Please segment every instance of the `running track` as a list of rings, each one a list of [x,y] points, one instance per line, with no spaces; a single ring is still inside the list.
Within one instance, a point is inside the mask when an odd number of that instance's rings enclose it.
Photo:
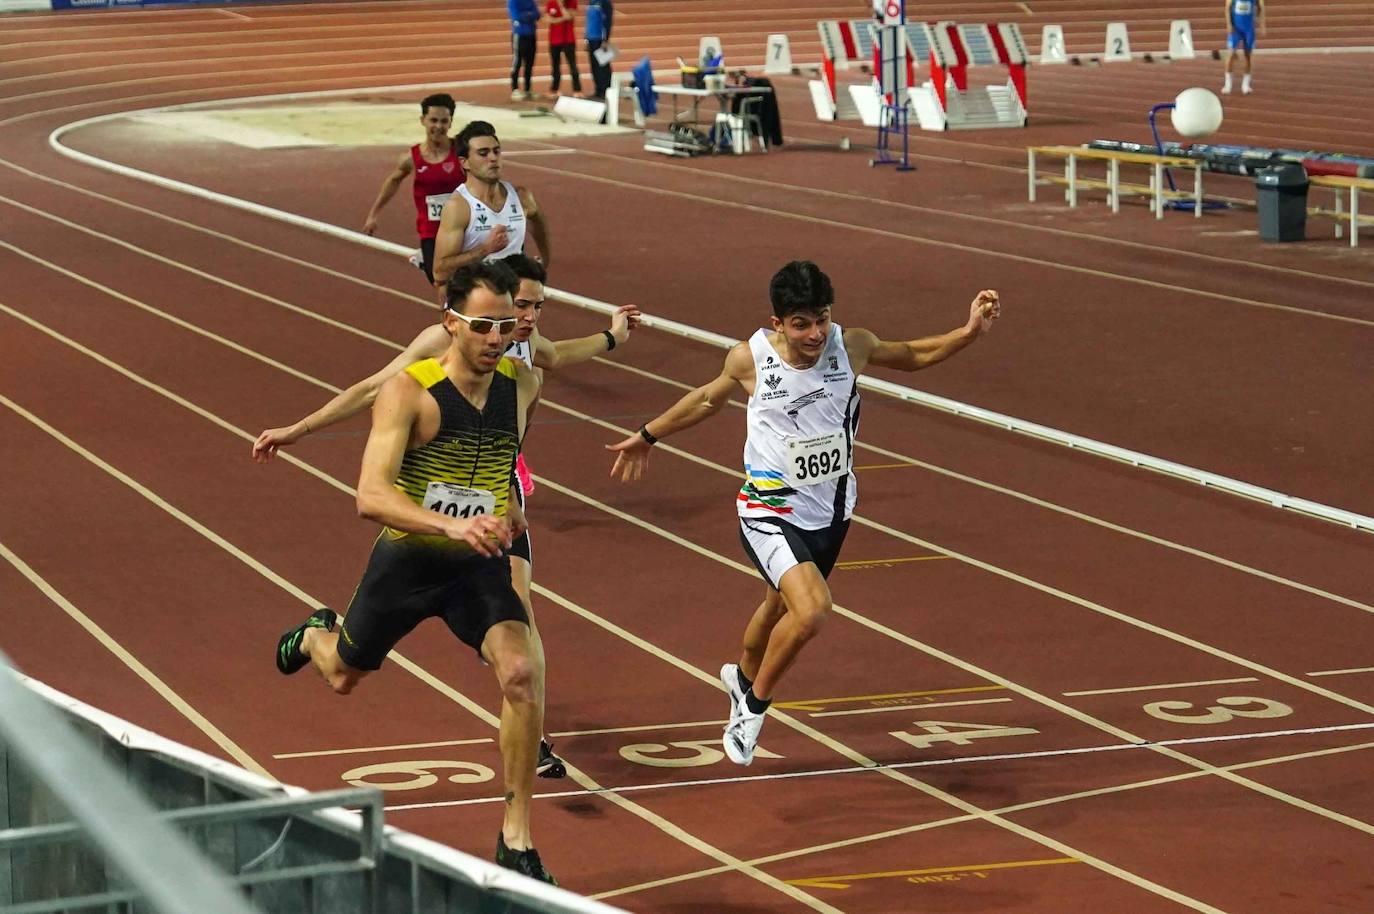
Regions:
[[[1366,777],[1374,711],[1368,535],[877,396],[865,397],[860,513],[835,584],[837,613],[794,674],[754,767],[738,770],[714,750],[726,704],[713,678],[759,594],[730,522],[743,424],[735,414],[672,441],[637,488],[610,483],[602,448],[716,370],[720,351],[646,329],[615,357],[550,380],[531,447],[538,617],[550,652],[549,727],[577,772],[535,810],[540,850],[566,886],[642,911],[1168,910],[1285,911],[1367,910],[1374,901],[1374,807]],[[49,150],[48,132],[84,117],[205,99],[358,87],[358,98],[413,98],[362,87],[464,83],[459,97],[496,102],[506,53],[500,16],[447,4],[357,4],[7,17],[0,69],[0,251],[6,282],[0,295],[0,453],[8,470],[0,528],[0,604],[8,652],[28,674],[163,734],[307,788],[391,781],[389,822],[485,856],[494,837],[497,758],[490,677],[436,625],[411,637],[388,670],[346,701],[271,671],[267,650],[307,604],[344,605],[373,537],[349,498],[366,423],[354,422],[308,441],[266,470],[246,459],[257,430],[294,419],[380,361],[430,319],[414,276],[389,255],[75,163]],[[814,257],[837,279],[839,319],[900,337],[958,324],[976,288],[998,287],[1008,307],[995,333],[953,362],[905,382],[952,398],[1370,515],[1371,255],[1324,237],[1302,246],[1260,246],[1248,212],[1193,219],[1024,202],[1023,145],[1143,134],[1141,112],[1187,85],[1215,82],[1215,63],[1036,69],[1028,131],[914,137],[920,171],[903,177],[869,170],[863,153],[788,150],[774,156],[686,163],[646,159],[631,139],[511,144],[510,174],[533,187],[555,222],[555,286],[739,338],[758,324],[768,273],[785,258]],[[90,154],[344,226],[355,225],[381,173],[377,148],[236,154],[212,144],[150,145],[125,121],[77,129],[62,141]],[[1362,122],[1371,100],[1365,55],[1258,57],[1256,96],[1229,100],[1224,141],[1374,152]],[[619,43],[666,64],[710,31],[753,63],[768,31],[791,31],[795,60],[815,59],[814,19],[851,13],[850,4],[627,3]],[[1367,3],[1276,8],[1269,46],[1374,45]],[[1064,23],[1071,51],[1123,12],[1109,4],[981,4],[991,18]],[[824,143],[862,130],[810,121],[802,79],[779,85],[788,137]],[[553,338],[594,332],[601,318],[551,305],[543,321]],[[1199,47],[1216,44],[1210,4],[1182,3],[1158,16],[1193,19]],[[413,38],[425,26],[446,63],[418,76]],[[1136,50],[1162,46],[1161,23],[1131,21]],[[383,233],[407,241],[406,206],[393,203]],[[921,3],[924,18],[973,13]]]

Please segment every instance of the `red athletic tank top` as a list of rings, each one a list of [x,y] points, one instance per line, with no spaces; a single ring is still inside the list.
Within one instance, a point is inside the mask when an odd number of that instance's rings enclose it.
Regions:
[[[411,155],[414,168],[413,183],[414,200],[417,212],[417,231],[421,239],[437,237],[442,209],[449,195],[465,181],[465,173],[456,155],[456,148],[451,144],[448,156],[440,163],[427,162],[422,156],[420,143],[411,147]]]

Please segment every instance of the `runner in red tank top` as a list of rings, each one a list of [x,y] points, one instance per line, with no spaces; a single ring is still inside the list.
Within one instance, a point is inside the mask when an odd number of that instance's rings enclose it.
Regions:
[[[439,218],[447,198],[465,179],[465,173],[456,155],[453,141],[448,135],[455,107],[454,99],[445,92],[428,96],[421,101],[422,116],[420,121],[426,132],[426,140],[400,156],[393,171],[387,176],[366,218],[363,230],[368,236],[376,233],[380,210],[389,202],[408,175],[414,175],[413,192],[417,215],[417,230],[420,240],[420,251],[411,257],[411,262],[424,271],[427,278],[433,283],[434,240],[439,228]]]

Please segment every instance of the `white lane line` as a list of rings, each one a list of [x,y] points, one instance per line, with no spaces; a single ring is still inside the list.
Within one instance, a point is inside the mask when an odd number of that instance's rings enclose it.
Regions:
[[[756,865],[765,865],[904,836],[977,820],[975,816],[959,815],[776,853],[748,861]],[[1208,772],[1193,770],[1176,774],[1049,797],[998,808],[991,811],[1000,815],[1008,815],[1085,799],[1091,799],[1188,781],[1210,776]],[[1314,758],[1374,749],[1374,742],[1349,746],[1342,746],[1227,765],[1223,770],[1231,772],[1266,767]],[[722,867],[713,867],[606,891],[591,897],[600,900],[718,875],[729,871]]]
[[[807,716],[814,718],[819,718],[862,715],[898,711],[916,711],[933,708],[1012,702],[1012,698],[992,698],[971,700],[940,702],[925,704],[914,704],[811,713]]]
[[[1256,677],[1240,677],[1238,678],[1221,679],[1187,682],[1180,682],[1104,689],[1063,692],[1062,695],[1069,697],[1110,694],[1144,691],[1152,691],[1212,685],[1221,685],[1259,681]]]
[[[949,757],[901,762],[735,776],[625,785],[593,791],[569,790],[535,794],[535,799],[561,799],[599,795],[603,791],[626,793],[817,778],[930,768],[936,768],[997,762],[1036,760],[1210,743],[1234,742],[1357,731],[1374,730],[1374,722],[1270,731],[1256,733],[1206,736],[1125,744],[1117,743],[1075,748]],[[505,802],[503,795],[476,798],[391,805],[386,806],[387,811],[458,807]],[[1192,773],[1200,776],[1214,773],[1199,769]],[[1221,766],[1219,772],[1232,766]]]
[[[221,8],[215,8],[212,12],[220,13],[226,16],[240,20],[247,21],[255,21],[250,17],[237,12]]]
[[[0,542],[0,556],[6,560],[36,588],[90,634],[98,643],[109,651],[179,713],[223,750],[240,766],[268,778],[274,777],[266,769],[122,645],[102,627],[76,606],[7,546]],[[0,402],[28,417],[17,405],[0,394]]]
[[[496,742],[492,737],[457,740],[452,740],[392,745],[293,752],[272,755],[274,759],[310,758],[343,755],[412,750],[417,749],[484,744]]]
[[[1310,672],[1306,675],[1313,677],[1367,673],[1374,672],[1374,667],[1366,667],[1364,668],[1357,668]]]

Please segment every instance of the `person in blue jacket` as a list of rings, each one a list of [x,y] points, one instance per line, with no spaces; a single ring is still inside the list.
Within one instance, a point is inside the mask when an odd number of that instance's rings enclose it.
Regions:
[[[531,100],[536,97],[531,87],[533,65],[537,48],[537,23],[541,16],[537,0],[507,0],[508,13],[512,28],[511,101]],[[519,87],[519,77],[523,69],[523,92]]]
[[[611,61],[607,58],[603,64],[598,58],[598,51],[605,55],[610,45],[610,37],[614,11],[612,0],[589,0],[584,21],[584,34],[594,85],[593,98],[603,99],[611,83]]]

